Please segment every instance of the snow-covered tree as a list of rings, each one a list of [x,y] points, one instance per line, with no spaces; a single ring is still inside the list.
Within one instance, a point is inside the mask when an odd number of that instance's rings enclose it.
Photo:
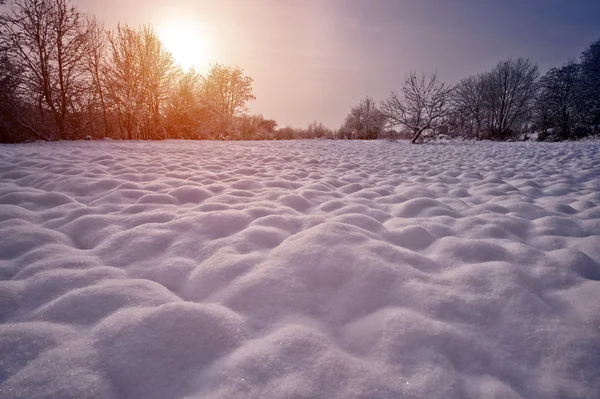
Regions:
[[[228,135],[228,129],[232,126],[234,118],[247,110],[247,102],[255,99],[252,90],[252,78],[244,75],[244,71],[238,66],[225,66],[218,63],[212,66],[208,74],[203,80],[203,89],[206,103],[218,125],[216,128],[220,130],[219,134]]]
[[[581,85],[579,89],[581,96],[580,108],[582,115],[585,119],[585,122],[589,127],[591,133],[598,133],[600,130],[600,38],[588,47],[581,55]]]
[[[459,135],[480,139],[484,137],[483,129],[486,123],[487,116],[486,101],[486,78],[485,74],[480,74],[475,76],[471,76],[464,79],[455,87],[452,97],[452,108],[451,125],[456,129],[460,129]]]
[[[106,73],[108,92],[114,108],[117,114],[121,130],[128,139],[164,139],[166,134],[162,121],[161,114],[178,72],[171,54],[163,46],[153,29],[149,26],[143,26],[139,28],[132,28],[126,25],[120,25],[108,34],[109,49],[109,58]]]
[[[580,97],[578,90],[580,78],[580,66],[574,62],[571,62],[560,68],[552,68],[540,79],[539,90],[536,107],[536,121],[540,131],[539,139],[544,139],[548,136],[550,128],[552,129],[554,138],[562,140],[569,139],[575,137],[576,130],[576,126],[580,121],[579,109],[578,108]]]
[[[86,17],[85,21],[87,36],[84,46],[85,55],[84,56],[86,71],[89,77],[90,84],[89,89],[88,113],[93,115],[99,111],[101,115],[102,133],[102,137],[108,137],[111,133],[111,129],[109,121],[108,113],[107,90],[105,77],[107,72],[106,68],[107,46],[107,33],[103,23],[99,21],[94,17]]]
[[[527,59],[520,58],[516,60],[509,59],[501,62],[493,69],[484,75],[486,117],[488,125],[489,138],[499,140],[510,139],[517,129],[529,121],[531,117],[537,90],[536,81],[539,75],[537,66]]]
[[[72,138],[73,131],[70,118],[73,114],[74,101],[79,98],[85,86],[82,72],[84,64],[85,44],[87,37],[83,16],[69,0],[7,0],[7,12],[0,17],[0,34],[1,46],[5,48],[8,56],[21,67],[21,81],[22,93],[27,95],[32,103],[37,103],[39,112],[43,120],[45,113],[49,113],[54,123],[56,131],[55,138]]]
[[[232,139],[243,140],[272,140],[276,138],[277,132],[276,133],[277,122],[270,119],[266,119],[260,114],[258,115],[240,115],[234,119],[234,125]]]
[[[172,85],[170,94],[166,103],[165,112],[167,135],[170,138],[199,139],[204,139],[211,138],[210,134],[211,132],[210,113],[202,97],[202,78],[200,74],[193,70],[186,72],[180,72]]]
[[[387,118],[377,107],[375,102],[372,97],[366,96],[358,105],[352,108],[345,120],[341,130],[346,138],[352,139],[377,139],[385,126]]]
[[[449,112],[449,102],[452,88],[444,82],[439,81],[437,74],[428,75],[411,72],[405,78],[399,93],[393,90],[389,98],[382,103],[381,109],[392,126],[404,127],[413,131],[412,143],[416,142],[424,130],[435,128]]]
[[[499,63],[490,71],[463,79],[455,88],[452,95],[451,107],[452,111],[449,115],[449,125],[454,129],[461,129],[460,135],[481,139],[504,140],[511,139],[519,133],[525,131],[532,119],[533,111],[538,88],[537,84],[538,68],[527,59],[520,58],[516,60],[509,59]]]
[[[327,127],[321,122],[314,121],[309,124],[308,128],[304,132],[304,138],[309,139],[322,138],[329,139],[333,139],[334,135],[333,131]]]

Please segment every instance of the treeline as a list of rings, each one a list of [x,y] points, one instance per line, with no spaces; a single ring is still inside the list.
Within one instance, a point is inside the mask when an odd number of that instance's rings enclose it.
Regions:
[[[0,21],[0,142],[18,142],[30,140],[68,140],[89,138],[138,139],[244,139],[258,137],[273,138],[277,124],[259,115],[245,115],[246,103],[255,98],[252,92],[252,78],[244,75],[242,68],[215,64],[204,77],[194,71],[182,72],[150,26],[132,27],[123,24],[109,31],[97,19],[81,14],[69,0],[7,0]]]
[[[0,142],[7,143],[32,140],[117,139],[224,139],[235,140],[338,139],[411,139],[414,143],[429,137],[443,136],[482,140],[520,140],[534,138],[541,140],[564,140],[577,139],[600,134],[600,40],[593,43],[579,58],[541,76],[537,66],[527,59],[511,59],[501,62],[489,71],[468,77],[453,86],[439,80],[437,75],[409,73],[402,82],[400,88],[379,104],[367,96],[351,109],[342,126],[335,131],[316,121],[303,129],[288,127],[277,128],[277,121],[247,114],[246,104],[255,98],[252,89],[253,80],[238,66],[213,65],[205,77],[194,71],[183,72],[150,26],[132,27],[124,24],[109,30],[93,17],[83,14],[68,0],[0,0],[0,4],[6,3],[0,16]]]
[[[423,138],[423,132],[430,138],[441,135],[479,140],[525,140],[534,138],[547,141],[575,140],[600,134],[600,39],[584,51],[577,62],[571,61],[561,67],[553,68],[540,78],[538,67],[529,60],[521,58],[502,61],[490,71],[467,77],[454,86],[440,81],[436,74],[431,75],[411,73],[406,76],[399,91],[392,91],[389,97],[377,107],[371,98],[367,97],[351,110],[336,137],[343,138],[372,139],[384,135],[391,138],[410,138],[414,143]]]

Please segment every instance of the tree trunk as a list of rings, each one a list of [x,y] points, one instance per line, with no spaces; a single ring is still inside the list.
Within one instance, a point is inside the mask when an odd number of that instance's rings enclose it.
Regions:
[[[427,125],[418,130],[415,127],[415,133],[411,141],[412,144],[415,144],[417,139],[419,138],[422,132],[430,127],[431,126]]]

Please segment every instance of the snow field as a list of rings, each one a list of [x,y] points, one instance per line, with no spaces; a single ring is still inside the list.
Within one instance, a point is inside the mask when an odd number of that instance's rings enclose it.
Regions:
[[[383,142],[169,142],[66,142],[0,147],[0,398],[559,398],[600,398],[600,219],[600,143],[489,143],[415,146]]]

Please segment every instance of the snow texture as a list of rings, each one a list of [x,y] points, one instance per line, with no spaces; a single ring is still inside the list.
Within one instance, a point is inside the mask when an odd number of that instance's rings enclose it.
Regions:
[[[600,389],[600,143],[527,144],[491,143],[416,146],[382,142],[92,142],[36,144],[0,147],[0,398],[28,398],[166,398],[599,398]]]

